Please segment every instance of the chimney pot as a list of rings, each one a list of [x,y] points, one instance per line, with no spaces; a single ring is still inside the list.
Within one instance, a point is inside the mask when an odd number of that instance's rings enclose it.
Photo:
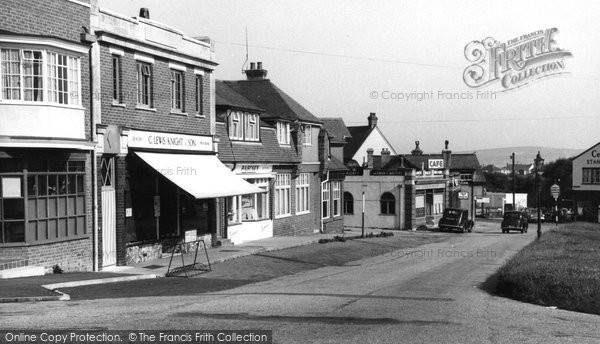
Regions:
[[[368,122],[369,128],[373,128],[378,125],[377,124],[378,119],[375,112],[371,112],[368,118]]]
[[[250,70],[254,70],[255,68],[255,64],[256,63],[252,62],[250,64]]]
[[[258,63],[251,62],[250,65],[250,69],[246,70],[245,71],[248,80],[257,80],[266,79],[267,73],[268,71],[263,69],[262,64],[262,62],[256,62]]]
[[[262,70],[262,62],[257,62],[257,68],[258,70]]]
[[[147,8],[140,8],[139,17],[147,19],[150,19],[149,13],[149,9]]]

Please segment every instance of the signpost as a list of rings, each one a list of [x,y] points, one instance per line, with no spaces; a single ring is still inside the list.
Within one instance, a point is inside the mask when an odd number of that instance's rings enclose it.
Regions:
[[[558,212],[557,201],[558,197],[560,194],[560,186],[556,184],[553,184],[550,189],[552,197],[555,199],[555,224],[557,227],[558,223]]]

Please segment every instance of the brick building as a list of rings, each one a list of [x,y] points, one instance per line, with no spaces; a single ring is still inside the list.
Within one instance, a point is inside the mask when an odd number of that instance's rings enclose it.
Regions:
[[[321,232],[343,232],[343,217],[341,211],[341,194],[343,190],[343,173],[327,181],[328,171],[336,168],[328,161],[329,153],[323,153],[329,143],[329,139],[322,131],[323,122],[267,79],[267,71],[262,68],[262,63],[250,63],[250,69],[246,70],[247,80],[217,82],[217,132],[221,141],[219,145],[219,158],[241,176],[265,191],[261,194],[229,197],[226,201],[226,234],[234,243],[276,235],[300,235]]]
[[[89,105],[89,60],[90,36],[84,32],[90,27],[90,2],[85,0],[77,1],[62,0],[50,2],[39,0],[26,1],[9,0],[0,2],[0,270],[21,267],[22,275],[47,272],[56,267],[66,271],[92,269],[92,202],[90,169],[92,144]]]
[[[215,87],[213,72],[216,65],[211,41],[206,38],[192,38],[173,28],[151,20],[147,9],[141,9],[139,17],[128,17],[94,6],[90,22],[98,41],[92,47],[93,93],[93,116],[98,144],[96,159],[98,206],[98,230],[95,260],[100,268],[116,264],[123,265],[159,258],[183,237],[204,239],[209,245],[220,240],[219,208],[222,197],[257,192],[262,190],[237,177],[216,158]]]

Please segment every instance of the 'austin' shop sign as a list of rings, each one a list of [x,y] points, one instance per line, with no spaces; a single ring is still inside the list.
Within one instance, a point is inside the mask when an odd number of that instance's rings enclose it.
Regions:
[[[478,41],[473,41],[466,45],[464,52],[465,57],[472,64],[466,68],[463,74],[463,81],[472,89],[499,83],[502,91],[521,87],[535,80],[553,75],[565,73],[565,63],[564,58],[572,56],[570,51],[559,48],[554,36],[558,31],[557,27],[544,30],[540,30],[520,36],[502,43],[491,37]]]

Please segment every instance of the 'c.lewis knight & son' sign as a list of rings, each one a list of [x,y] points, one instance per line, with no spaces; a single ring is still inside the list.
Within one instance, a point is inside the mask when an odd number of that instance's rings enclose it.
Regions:
[[[540,30],[500,43],[491,37],[478,41],[473,41],[466,45],[464,52],[466,59],[473,63],[464,70],[463,77],[464,82],[471,88],[478,88],[492,84],[499,83],[503,91],[520,87],[538,79],[565,72],[565,62],[563,58],[573,56],[569,51],[559,48],[554,36],[558,31],[557,27],[544,30]]]
[[[128,146],[135,148],[165,149],[195,151],[212,151],[212,137],[208,136],[203,136],[180,134],[153,132],[131,130],[128,135]]]

